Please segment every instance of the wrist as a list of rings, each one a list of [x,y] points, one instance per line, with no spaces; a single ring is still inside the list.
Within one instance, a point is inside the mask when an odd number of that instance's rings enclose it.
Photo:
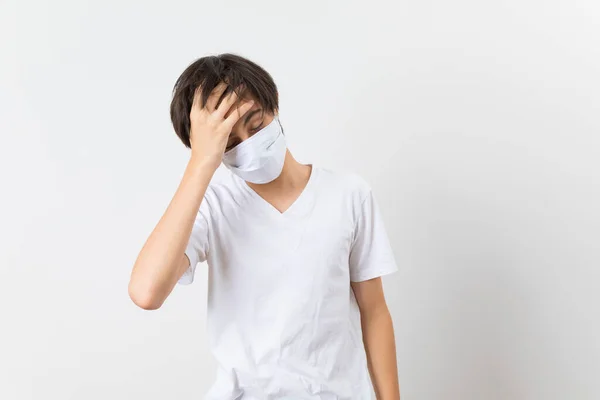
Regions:
[[[211,157],[196,155],[192,153],[188,164],[191,168],[195,169],[204,170],[204,171],[209,170],[214,173],[221,163],[221,158],[217,159],[213,157]]]
[[[188,174],[195,176],[199,178],[204,178],[210,181],[220,163],[220,159],[218,162],[204,157],[198,157],[192,156],[189,161],[186,169]]]

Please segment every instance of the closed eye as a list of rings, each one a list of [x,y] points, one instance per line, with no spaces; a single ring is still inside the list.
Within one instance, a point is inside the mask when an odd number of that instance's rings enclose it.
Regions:
[[[226,152],[234,148],[242,142],[237,136],[231,136],[227,144],[227,146],[225,150]],[[248,132],[250,134],[247,136],[251,137],[263,128],[264,119],[260,121],[259,125],[255,127],[250,128]]]
[[[255,133],[262,129],[264,120],[261,120],[259,124],[257,126],[250,129],[250,132]]]

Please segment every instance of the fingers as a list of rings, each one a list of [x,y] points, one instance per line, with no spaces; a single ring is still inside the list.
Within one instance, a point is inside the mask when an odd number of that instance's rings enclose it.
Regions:
[[[218,100],[219,100],[226,89],[228,85],[224,82],[220,82],[213,90],[210,95],[207,101],[206,107],[211,114],[216,108]]]
[[[244,102],[234,109],[224,121],[229,127],[233,128],[236,122],[250,110],[254,104],[254,101],[250,100]]]
[[[239,97],[239,93],[241,93],[242,87],[238,87],[236,90],[232,90],[229,94],[228,93],[219,105],[215,113],[219,118],[223,119],[227,117],[231,108],[237,101]]]
[[[201,86],[198,86],[195,90],[194,94],[193,101],[191,109],[193,110],[197,108],[199,111],[201,108],[201,95],[202,91]]]

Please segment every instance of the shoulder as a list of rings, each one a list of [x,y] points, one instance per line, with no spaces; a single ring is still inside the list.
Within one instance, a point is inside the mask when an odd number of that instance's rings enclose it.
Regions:
[[[219,198],[226,197],[231,194],[240,190],[240,184],[239,179],[236,179],[236,177],[228,171],[222,169],[218,169],[212,179],[207,189],[207,195]]]
[[[368,182],[360,176],[354,173],[333,171],[325,168],[318,168],[319,178],[321,185],[341,194],[345,197],[351,197],[356,202],[360,203],[369,196],[371,192],[371,188]]]
[[[213,177],[205,193],[204,198],[201,204],[200,211],[208,215],[215,216],[220,214],[223,210],[225,208],[240,201],[240,198],[243,194],[243,190],[238,179],[228,171],[222,171],[218,170]]]

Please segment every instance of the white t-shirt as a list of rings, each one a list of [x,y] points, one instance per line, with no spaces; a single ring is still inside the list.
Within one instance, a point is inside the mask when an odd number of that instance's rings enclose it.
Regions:
[[[231,174],[221,182],[211,182],[200,208],[186,252],[191,265],[178,282],[186,285],[192,282],[197,262],[207,261],[209,269],[207,322],[210,348],[218,363],[217,380],[205,398],[210,400],[317,399],[372,399],[372,393],[361,332],[359,311],[350,283],[375,278],[398,270],[372,191],[364,181],[353,175],[342,175],[314,167],[310,178],[303,192],[287,211],[281,213],[262,198],[241,179]]]

